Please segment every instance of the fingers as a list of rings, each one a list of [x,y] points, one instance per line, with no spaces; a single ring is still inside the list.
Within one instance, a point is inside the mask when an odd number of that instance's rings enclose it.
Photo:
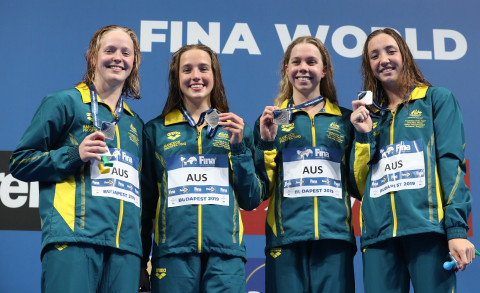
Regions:
[[[354,111],[361,106],[366,106],[366,103],[364,101],[360,100],[353,100],[352,103],[352,108]]]
[[[230,143],[233,144],[239,143],[242,141],[245,124],[242,118],[233,113],[229,112],[230,113],[221,113],[219,119],[219,124],[221,127],[222,125],[224,130],[228,131],[230,138]]]
[[[368,110],[365,106],[361,106],[356,109],[356,110],[352,112],[351,117],[351,121],[352,123],[359,122],[363,122],[367,120],[370,116],[370,114]]]
[[[457,239],[452,239],[448,241],[449,250],[453,258],[457,261],[457,265],[458,269],[462,270],[462,271],[466,269],[468,265],[472,262],[475,257],[475,247],[470,241],[466,239],[456,238]]]
[[[79,155],[83,162],[87,162],[91,159],[101,160],[100,154],[105,153],[107,145],[104,141],[106,136],[100,132],[96,132],[89,135],[85,137],[85,138],[82,142],[79,147]]]

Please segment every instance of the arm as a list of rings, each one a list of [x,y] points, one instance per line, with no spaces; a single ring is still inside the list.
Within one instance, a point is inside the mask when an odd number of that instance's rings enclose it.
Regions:
[[[159,163],[155,151],[155,140],[148,134],[146,129],[143,134],[143,154],[141,180],[142,210],[141,211],[141,235],[143,252],[143,256],[141,262],[141,266],[140,279],[142,283],[140,285],[144,287],[146,291],[150,291],[149,289],[150,283],[148,282],[147,264],[149,260],[152,244],[152,235],[157,205],[159,198],[159,185],[157,188],[157,181],[156,177],[155,164]]]
[[[264,185],[256,174],[253,158],[253,137],[251,129],[243,122],[243,119],[232,113],[222,113],[220,116],[220,121],[219,125],[223,126],[223,129],[228,131],[230,138],[230,143],[231,153],[230,160],[234,177],[233,185],[240,208],[247,210],[251,210],[257,207],[262,201],[264,190]]]
[[[450,252],[457,259],[459,269],[464,270],[468,264],[475,258],[474,247],[467,239],[468,219],[471,209],[471,195],[464,181],[466,166],[464,155],[464,150],[465,142],[462,116],[458,103],[452,94],[448,90],[436,88],[432,95],[436,155],[437,161],[437,172],[440,182],[445,214],[444,221]]]
[[[275,142],[278,126],[273,123],[273,111],[279,108],[275,106],[267,106],[259,119],[255,123],[254,137],[255,143],[254,160],[257,173],[265,186],[264,200],[270,197],[274,192],[275,183],[277,175],[277,164],[275,160],[277,155],[277,150],[275,147]]]
[[[368,164],[371,160],[373,156],[375,146],[372,131],[372,127],[373,123],[368,111],[365,107],[365,103],[359,99],[352,102],[353,111],[351,115],[350,120],[355,129],[354,134],[354,139],[351,147],[349,164],[351,188],[355,191],[354,194],[358,194],[360,198],[363,197],[367,178],[369,172],[369,168]]]
[[[85,162],[80,158],[79,147],[79,143],[71,133],[70,138],[66,143],[58,140],[67,132],[72,123],[73,117],[69,117],[67,110],[68,105],[64,104],[58,96],[50,95],[43,100],[32,120],[30,125],[25,132],[16,148],[12,154],[10,161],[10,171],[14,177],[23,181],[59,182],[71,175]],[[73,114],[73,109],[69,115]]]

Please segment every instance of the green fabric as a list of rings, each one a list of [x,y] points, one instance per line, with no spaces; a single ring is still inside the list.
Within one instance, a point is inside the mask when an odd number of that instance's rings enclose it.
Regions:
[[[199,252],[199,238],[201,238],[201,252],[223,254],[245,258],[245,246],[239,208],[250,210],[257,207],[261,203],[262,193],[262,186],[256,175],[253,160],[253,141],[251,129],[245,124],[243,140],[240,145],[230,146],[228,132],[220,128],[212,139],[207,137],[207,127],[202,127],[200,137],[196,127],[189,126],[179,110],[174,110],[164,118],[156,118],[146,124],[144,134],[144,163],[142,177],[142,199],[143,203],[142,220],[142,239],[144,247],[144,256],[142,265],[146,265],[152,245],[152,228],[155,233],[152,252],[153,259],[169,254],[190,253]],[[168,207],[168,175],[166,163],[167,158],[175,156],[190,154],[217,154],[230,155],[229,174],[229,206],[211,205],[202,205],[202,224],[198,221],[199,209],[198,205],[188,205],[173,207]]]
[[[54,292],[85,293],[103,293],[114,292],[123,293],[138,292],[140,261],[140,256],[128,252],[109,247],[105,247],[87,244],[59,243],[57,244],[51,244],[46,247],[42,262],[41,289],[41,293]]]
[[[353,127],[350,122],[350,110],[331,104],[327,98],[325,107],[312,118],[303,110],[293,111],[291,123],[287,125],[279,125],[275,141],[271,142],[265,141],[260,138],[260,119],[256,120],[254,135],[256,143],[255,160],[257,171],[268,191],[265,198],[270,198],[270,204],[267,212],[266,235],[266,250],[292,243],[309,240],[328,239],[345,240],[355,245],[352,223],[350,195],[358,196],[358,191],[352,189],[347,168],[353,135]],[[342,160],[340,166],[342,185],[342,199],[326,196],[318,196],[316,207],[318,211],[318,238],[316,239],[314,215],[315,211],[315,197],[283,197],[283,150],[289,148],[314,147],[312,146],[336,149],[341,153]],[[285,108],[287,104],[287,99],[280,108]],[[273,174],[273,178],[268,177],[269,173]],[[315,141],[312,140],[315,134]]]
[[[392,208],[392,202],[390,193],[374,198],[369,197],[371,171],[367,176],[363,174],[366,179],[365,195],[362,201],[362,235],[361,239],[362,247],[393,237],[429,232],[446,233],[447,239],[458,238],[466,238],[468,227],[468,217],[471,210],[471,195],[464,181],[464,177],[466,169],[464,154],[465,141],[462,117],[458,103],[450,91],[440,87],[423,87],[413,91],[407,107],[402,104],[399,105],[393,118],[391,111],[383,117],[374,120],[373,135],[369,135],[370,141],[356,140],[360,147],[370,146],[371,152],[371,158],[364,158],[358,157],[354,159],[369,162],[370,168],[376,150],[391,144],[391,135],[395,144],[404,141],[422,140],[425,163],[425,188],[394,191],[394,197],[397,225],[396,235],[394,235],[394,218]],[[438,171],[440,186],[437,186],[435,168]],[[391,133],[391,126],[393,122],[393,133]],[[441,194],[437,194],[437,189],[441,190]],[[352,155],[356,152],[354,148]]]
[[[446,293],[456,292],[456,276],[454,270],[446,271],[443,267],[443,263],[450,260],[448,253],[447,241],[445,235],[434,233],[424,233],[394,238],[393,238],[368,246],[363,253],[364,288],[366,293],[382,293],[386,292],[399,293],[408,293],[410,290],[410,280],[415,293],[443,292]]]
[[[152,263],[152,272],[151,276],[152,288],[152,293],[173,292],[183,293],[188,292],[221,293],[225,292],[238,293],[245,293],[245,264],[241,257],[214,254],[195,254],[180,254],[168,255],[155,259]]]
[[[340,240],[322,240],[318,241],[311,241],[299,242],[268,250],[266,257],[266,293],[316,292],[343,293],[349,292],[353,293],[355,290],[355,283],[353,261],[355,250],[351,243]]]
[[[140,208],[129,202],[124,202],[123,215],[120,228],[118,228],[120,213],[120,203],[119,199],[91,196],[90,166],[79,158],[78,148],[83,139],[95,130],[91,117],[90,99],[88,87],[81,83],[83,96],[77,88],[55,92],[45,97],[11,157],[10,170],[13,176],[24,181],[40,181],[39,210],[42,222],[42,251],[48,243],[65,242],[78,242],[117,247],[117,230],[119,229],[118,247],[141,256],[140,221]],[[118,125],[120,136],[120,148],[142,159],[142,138],[143,122],[137,114],[131,111],[128,107],[124,107],[124,113]],[[57,210],[54,206],[55,189],[73,177],[71,181],[75,184],[74,197],[74,223],[73,230],[61,216],[62,211]],[[107,105],[99,102],[99,121],[112,121],[112,113]],[[106,141],[109,148],[117,148],[118,139],[117,134],[114,139]]]

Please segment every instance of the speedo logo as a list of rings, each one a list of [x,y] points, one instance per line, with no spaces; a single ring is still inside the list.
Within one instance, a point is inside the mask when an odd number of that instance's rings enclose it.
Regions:
[[[166,268],[156,268],[155,276],[159,279],[161,279],[166,276]]]
[[[167,134],[167,138],[171,140],[174,140],[180,137],[181,135],[181,133],[177,131],[173,131],[175,132],[170,132]]]

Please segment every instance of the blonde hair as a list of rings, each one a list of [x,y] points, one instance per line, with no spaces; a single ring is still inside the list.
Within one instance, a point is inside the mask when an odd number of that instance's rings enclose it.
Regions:
[[[328,51],[322,42],[317,38],[309,36],[304,36],[296,39],[290,44],[284,54],[282,61],[280,74],[281,73],[280,89],[278,94],[274,101],[274,105],[280,106],[282,102],[292,97],[293,93],[293,86],[288,79],[285,68],[289,61],[293,49],[297,44],[306,43],[311,44],[317,47],[322,57],[322,61],[326,73],[320,82],[320,93],[324,98],[328,98],[331,103],[338,104],[335,85],[333,79],[333,69]]]
[[[127,78],[122,89],[122,94],[126,97],[132,97],[135,99],[140,99],[140,92],[138,68],[140,64],[141,58],[140,50],[137,37],[134,31],[127,27],[123,27],[115,25],[110,25],[98,29],[90,40],[89,48],[85,54],[85,58],[87,62],[87,69],[82,81],[89,86],[92,84],[95,78],[96,64],[101,41],[104,35],[109,32],[115,30],[120,30],[126,32],[130,37],[133,43],[134,51],[134,61],[131,73]]]

